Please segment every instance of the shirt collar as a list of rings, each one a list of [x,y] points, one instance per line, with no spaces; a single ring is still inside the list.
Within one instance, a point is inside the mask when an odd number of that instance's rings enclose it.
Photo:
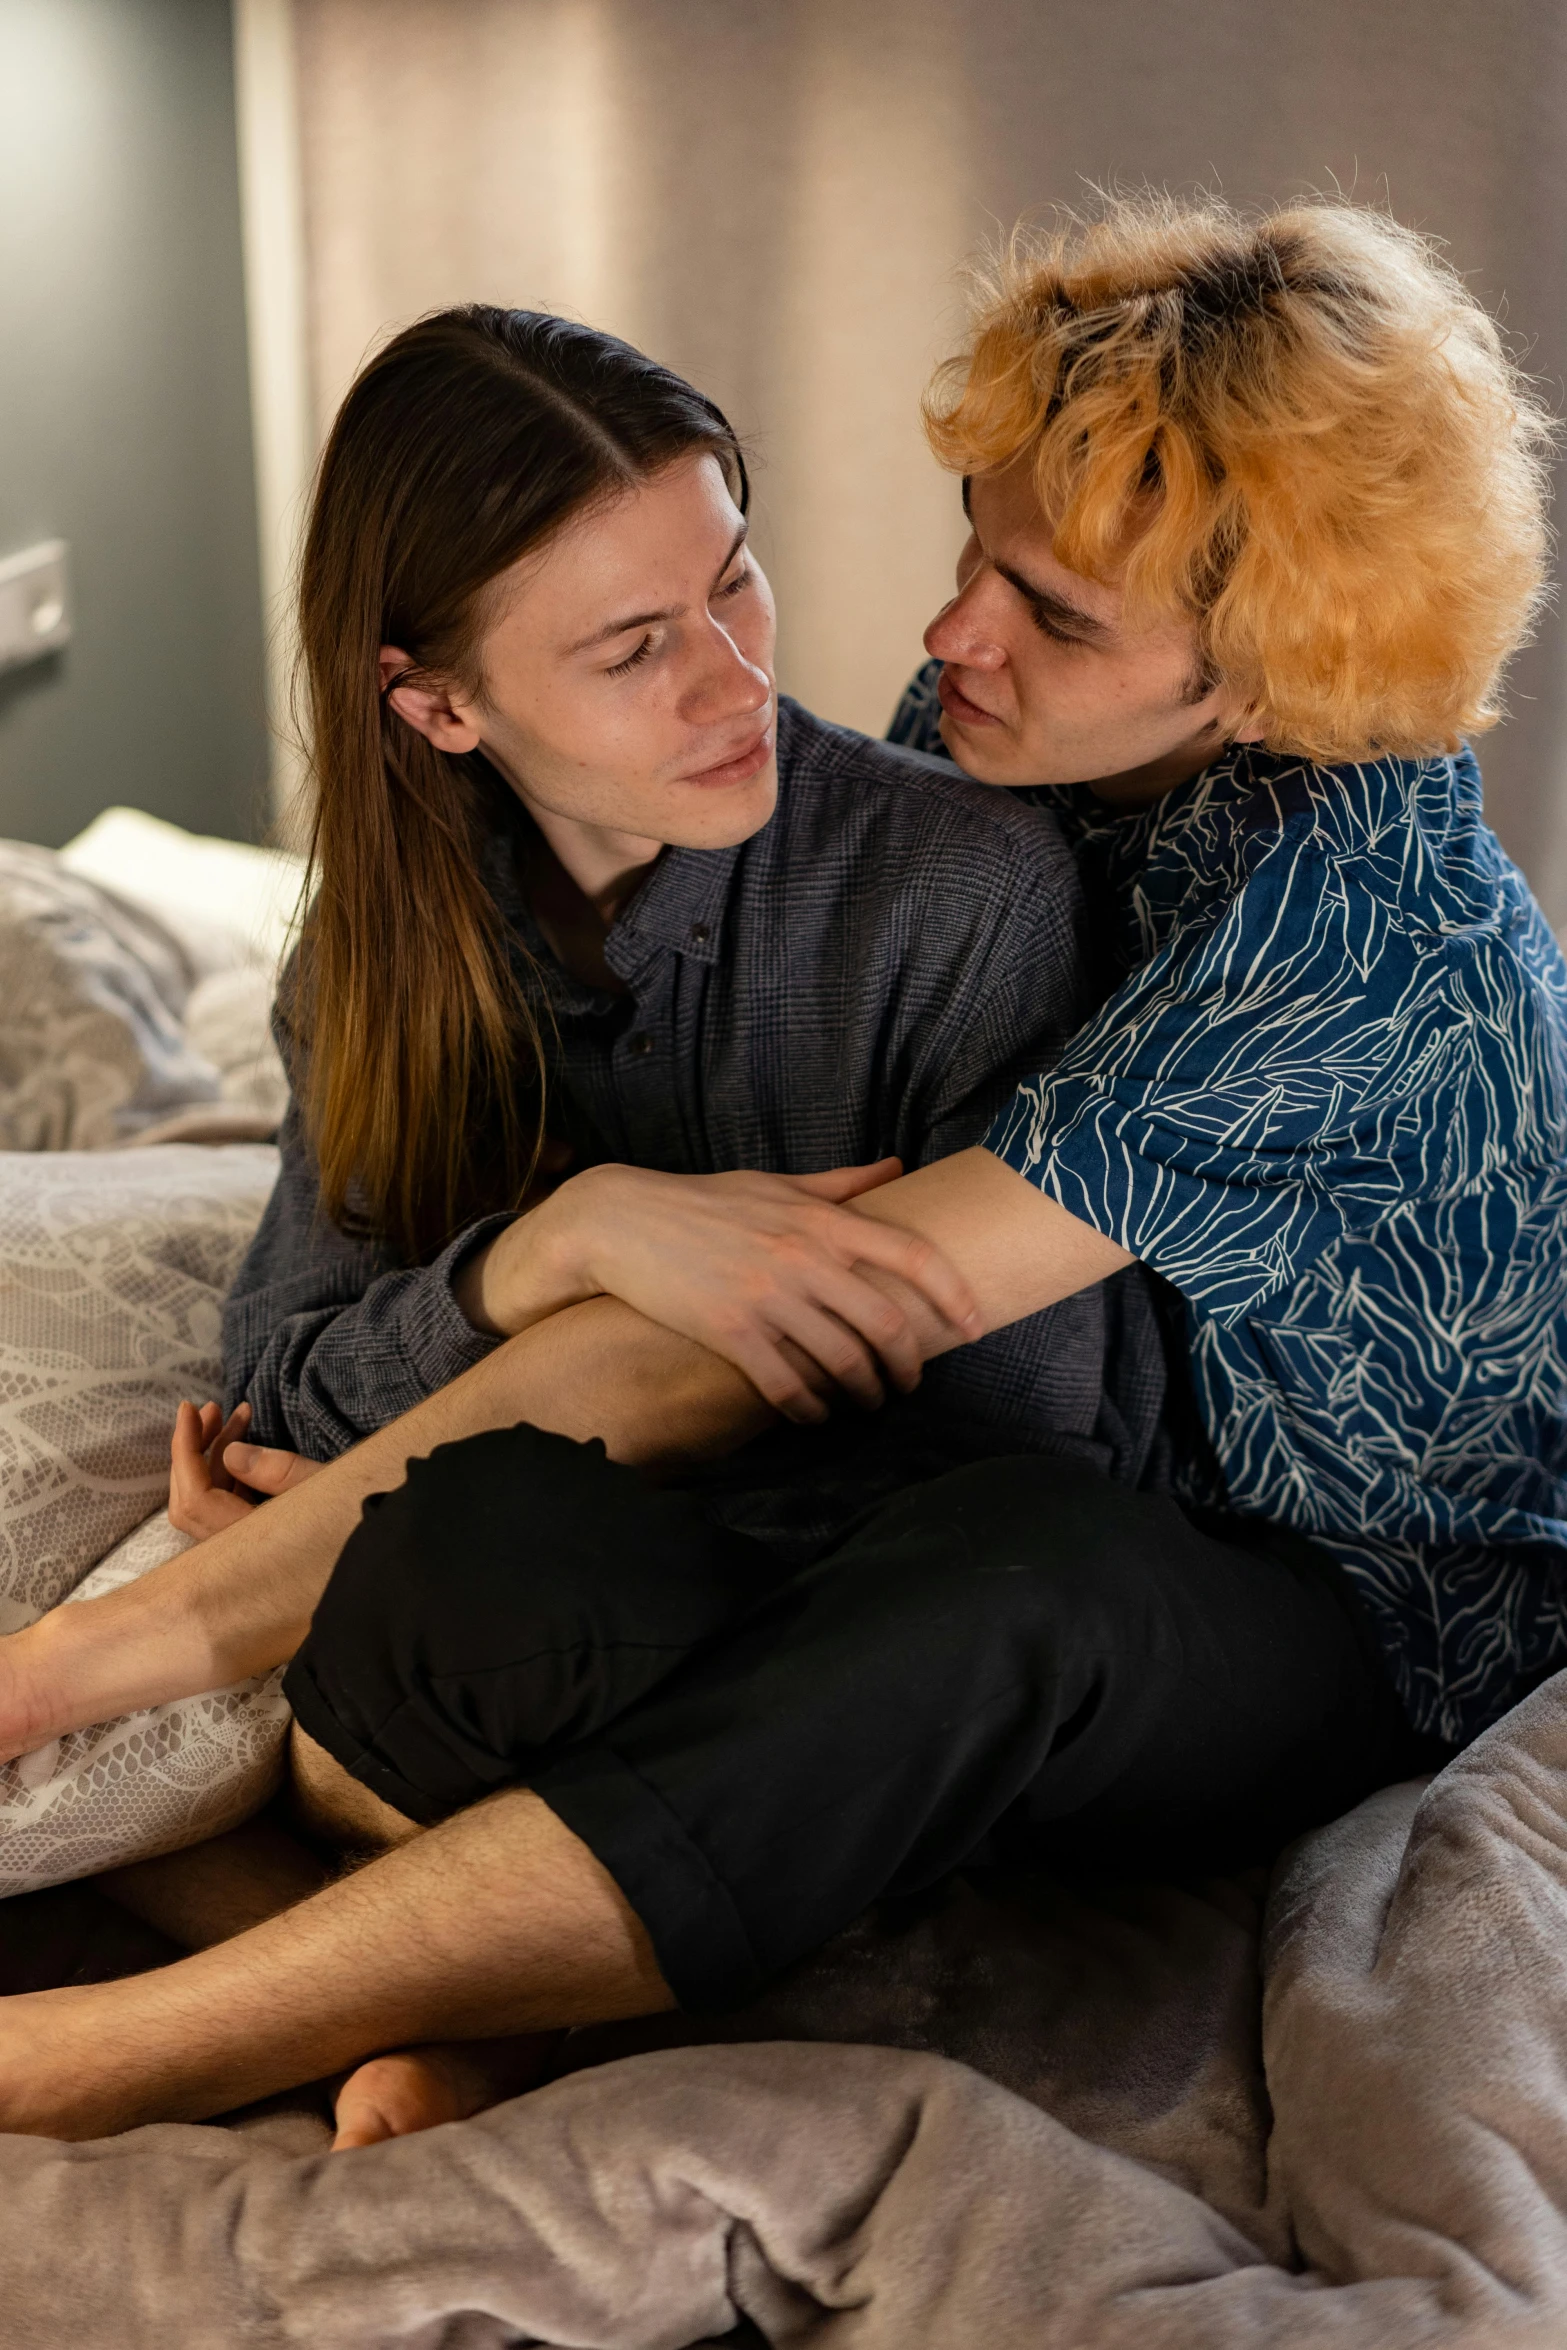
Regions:
[[[1232,744],[1215,761],[1162,798],[1141,807],[1124,808],[1098,798],[1090,785],[1082,784],[1055,789],[1040,787],[1028,795],[1036,802],[1053,808],[1072,838],[1112,840],[1129,845],[1170,836],[1215,807],[1250,798],[1258,786],[1258,756],[1248,745]]]
[[[606,960],[619,977],[628,982],[659,952],[673,950],[710,965],[719,961],[723,925],[730,887],[742,844],[713,850],[667,849],[611,927],[605,943]],[[576,978],[563,967],[546,941],[518,878],[516,852],[526,818],[499,783],[493,816],[482,847],[482,867],[486,884],[510,936],[525,954],[557,1015],[572,1016],[603,1012],[617,1000],[605,990]]]
[[[710,965],[719,961],[722,928],[732,879],[743,844],[712,850],[668,848],[609,930],[604,953],[611,968],[627,980],[658,950],[673,950]]]

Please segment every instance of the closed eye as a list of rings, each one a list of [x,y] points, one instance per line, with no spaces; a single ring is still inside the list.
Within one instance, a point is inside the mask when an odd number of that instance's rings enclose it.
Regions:
[[[636,648],[624,661],[608,668],[604,674],[613,677],[623,676],[645,661],[650,655],[654,647],[654,638],[650,634],[645,636]]]
[[[1042,633],[1059,644],[1080,646],[1085,640],[1055,625],[1044,609],[1037,605],[1031,605],[1031,616],[1036,627]]]
[[[610,677],[623,677],[648,659],[656,649],[658,639],[650,632],[641,641],[629,656],[621,662],[608,667],[603,674]],[[734,577],[715,590],[713,601],[733,599],[753,584],[754,574],[752,566],[748,562],[743,564]]]
[[[1004,560],[992,559],[992,567],[1026,603],[1035,626],[1046,636],[1059,643],[1083,647],[1110,642],[1113,633],[1106,623],[1051,593],[1042,589]]]

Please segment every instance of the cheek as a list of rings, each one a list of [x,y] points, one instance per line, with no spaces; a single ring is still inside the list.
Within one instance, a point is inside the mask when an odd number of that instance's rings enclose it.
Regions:
[[[776,613],[771,593],[764,585],[759,591],[742,599],[743,609],[732,625],[730,632],[734,642],[746,660],[771,675],[776,634]]]
[[[1032,629],[1024,640],[1014,640],[1008,650],[1025,726],[1032,722],[1049,725],[1081,710],[1090,696],[1090,680],[1084,675],[1088,665],[1071,649],[1056,645]]]
[[[580,681],[539,681],[525,716],[503,716],[496,728],[496,747],[514,774],[543,788],[556,784],[591,788],[596,778],[616,772],[623,764],[624,746],[633,723],[634,696],[582,688]]]

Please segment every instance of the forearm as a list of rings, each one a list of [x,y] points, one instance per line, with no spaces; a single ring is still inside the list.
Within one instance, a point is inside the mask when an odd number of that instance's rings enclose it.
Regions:
[[[966,1282],[977,1304],[984,1335],[1031,1315],[1103,1279],[1133,1261],[1128,1253],[1064,1209],[984,1148],[974,1147],[934,1162],[853,1202],[854,1214],[904,1227],[940,1249]],[[912,1287],[876,1271],[866,1275],[904,1305],[926,1360],[964,1342]]]
[[[691,1342],[659,1328],[617,1301],[597,1298],[529,1331],[296,1488],[119,1592],[54,1611],[29,1630],[0,1643],[0,1752],[22,1752],[62,1732],[174,1697],[233,1684],[285,1661],[299,1645],[341,1548],[358,1521],[366,1496],[400,1484],[407,1461],[469,1434],[523,1420],[582,1440],[600,1435],[615,1458],[648,1466],[725,1452],[768,1425],[771,1415],[741,1375]]]

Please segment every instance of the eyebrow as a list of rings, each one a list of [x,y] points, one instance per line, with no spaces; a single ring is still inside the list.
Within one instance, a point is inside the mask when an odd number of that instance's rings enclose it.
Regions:
[[[687,609],[683,604],[634,614],[616,619],[569,646],[566,651],[571,655],[610,641],[630,631],[679,617]],[[748,537],[749,522],[743,519],[714,578],[715,588],[733,562],[736,555]]]
[[[1036,617],[1059,625],[1088,641],[1103,642],[1110,640],[1114,632],[1109,625],[1056,593],[1033,582],[1009,564],[993,559],[992,568],[1030,604]]]
[[[1110,625],[1052,591],[1038,585],[1009,564],[994,560],[991,567],[1030,604],[1036,617],[1064,627],[1091,642],[1108,642],[1115,634]],[[961,488],[963,510],[972,527],[971,477],[963,476]]]

